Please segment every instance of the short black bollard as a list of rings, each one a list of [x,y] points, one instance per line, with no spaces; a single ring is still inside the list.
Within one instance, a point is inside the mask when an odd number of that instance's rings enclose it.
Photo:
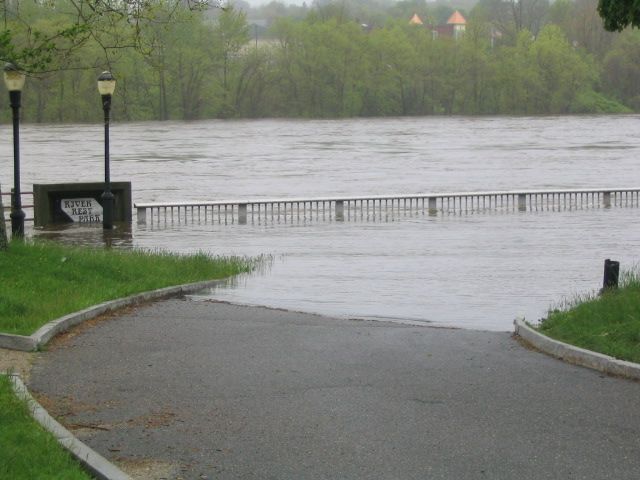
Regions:
[[[604,272],[603,287],[603,291],[610,289],[617,289],[618,287],[619,274],[620,264],[618,261],[613,261],[607,258],[604,263]]]

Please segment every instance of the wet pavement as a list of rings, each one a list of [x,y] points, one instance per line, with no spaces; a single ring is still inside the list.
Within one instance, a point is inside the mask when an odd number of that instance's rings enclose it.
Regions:
[[[441,329],[384,322],[338,319],[285,311],[182,299],[172,299],[125,311],[106,320],[86,325],[56,340],[35,363],[28,386],[45,407],[91,447],[140,478],[243,479],[426,479],[636,479],[640,470],[640,383],[610,377],[564,363],[525,348],[507,333]]]

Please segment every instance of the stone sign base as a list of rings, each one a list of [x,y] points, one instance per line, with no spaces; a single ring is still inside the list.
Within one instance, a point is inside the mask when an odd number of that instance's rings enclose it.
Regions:
[[[39,227],[54,224],[77,222],[84,223],[101,223],[102,201],[101,197],[104,191],[104,183],[97,182],[95,183],[41,184],[33,184],[34,204],[34,226]],[[114,195],[114,222],[132,222],[132,205],[131,182],[111,182],[111,190]]]

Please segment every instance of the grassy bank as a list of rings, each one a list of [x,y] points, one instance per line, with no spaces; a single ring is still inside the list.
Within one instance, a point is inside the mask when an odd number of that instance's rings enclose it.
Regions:
[[[251,269],[251,261],[229,258],[213,258],[204,254],[185,256],[164,253],[106,250],[64,246],[47,242],[13,242],[8,250],[0,254],[0,332],[26,335],[30,334],[49,321],[96,304],[137,293],[174,285],[227,277]]]
[[[28,335],[51,320],[105,301],[168,286],[226,277],[251,269],[253,262],[248,260],[225,258],[215,259],[203,254],[183,256],[169,254],[106,250],[71,247],[49,243],[13,242],[8,251],[0,251],[0,332]],[[42,429],[30,416],[26,404],[14,396],[8,377],[0,374],[0,479],[86,479],[90,478],[50,434]]]
[[[540,332],[558,340],[620,359],[640,363],[640,278],[636,275],[626,275],[621,284],[621,288],[615,291],[610,291],[600,296],[577,300],[565,310],[551,312],[538,328]]]
[[[90,478],[63,448],[58,443],[53,436],[40,427],[31,417],[25,402],[18,400],[13,393],[9,377],[0,374],[0,446],[0,478],[16,480],[49,479],[81,480]]]

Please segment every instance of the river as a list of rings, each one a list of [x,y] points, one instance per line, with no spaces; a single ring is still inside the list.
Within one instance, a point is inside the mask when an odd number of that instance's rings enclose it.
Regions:
[[[526,212],[478,212],[467,214],[430,216],[419,214],[352,221],[252,222],[247,225],[202,223],[161,226],[137,226],[116,236],[116,244],[183,252],[202,250],[221,255],[268,255],[264,268],[197,297],[359,318],[391,318],[401,321],[477,329],[509,330],[516,315],[534,321],[564,300],[596,290],[601,284],[604,258],[620,260],[623,269],[635,266],[640,239],[636,221],[637,206],[577,210]],[[640,116],[525,117],[440,117],[340,120],[283,120],[132,123],[111,126],[112,181],[132,181],[134,202],[199,200],[564,188],[639,187]],[[22,125],[21,139],[23,191],[34,183],[103,180],[102,125]],[[0,126],[1,181],[5,191],[12,182],[11,126]],[[36,235],[50,236],[78,243],[101,242],[101,228],[75,228],[58,232],[36,231]]]

